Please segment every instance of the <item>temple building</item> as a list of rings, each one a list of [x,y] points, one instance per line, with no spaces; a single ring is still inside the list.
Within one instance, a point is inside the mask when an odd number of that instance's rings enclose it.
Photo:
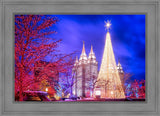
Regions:
[[[83,41],[83,47],[82,52],[79,59],[79,61],[77,57],[76,56],[76,61],[74,65],[74,67],[72,71],[73,75],[75,79],[73,89],[73,94],[80,97],[92,97],[93,95],[94,88],[98,74],[98,61],[97,63],[95,55],[93,51],[93,47],[91,45],[91,49],[88,58],[85,51],[85,46]]]
[[[118,61],[117,68],[121,81],[121,82],[124,86],[124,72],[121,64],[119,60]]]

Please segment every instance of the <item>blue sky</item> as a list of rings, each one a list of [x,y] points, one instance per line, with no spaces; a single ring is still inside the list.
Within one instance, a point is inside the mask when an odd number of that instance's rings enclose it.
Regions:
[[[104,21],[110,20],[112,25],[110,30],[111,38],[112,43],[116,61],[117,63],[119,59],[125,72],[130,73],[134,74],[133,75],[132,79],[145,79],[145,15],[141,14],[142,15],[138,14],[139,15],[52,15],[57,17],[60,21],[52,28],[58,33],[52,36],[57,39],[62,39],[62,42],[58,45],[60,45],[59,48],[62,53],[71,53],[75,51],[78,51],[76,55],[77,55],[79,59],[81,53],[83,42],[84,40],[87,55],[89,55],[91,44],[93,45],[93,49],[95,53],[98,63],[98,69],[100,69],[101,60],[102,58],[105,41],[105,35],[107,31],[105,29],[104,25],[105,25]]]

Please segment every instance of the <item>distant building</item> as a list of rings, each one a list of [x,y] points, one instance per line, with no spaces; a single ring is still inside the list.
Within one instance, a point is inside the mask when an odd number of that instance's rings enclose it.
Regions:
[[[122,67],[120,63],[120,61],[118,61],[117,68],[117,69],[119,73],[119,74],[122,84],[124,84],[124,72]]]
[[[97,63],[95,55],[93,51],[93,47],[91,45],[91,51],[90,49],[89,57],[87,57],[85,50],[85,46],[83,42],[83,47],[81,55],[78,61],[78,58],[76,58],[76,62],[75,62],[73,70],[72,69],[73,74],[75,81],[74,79],[73,94],[77,96],[87,97],[91,97],[93,94],[94,87],[98,74],[98,61]]]

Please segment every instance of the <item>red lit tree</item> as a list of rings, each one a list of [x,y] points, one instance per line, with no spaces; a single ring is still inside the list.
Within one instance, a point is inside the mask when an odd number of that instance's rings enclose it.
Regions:
[[[145,99],[145,80],[141,80],[140,82],[139,93],[139,98],[141,98]]]
[[[126,93],[129,95],[127,96],[133,99],[145,99],[145,80],[137,80],[135,79],[134,81],[129,84],[132,86],[128,86],[126,89]]]
[[[54,23],[55,25],[58,20],[56,17],[54,17],[47,15],[15,15],[15,95],[19,96],[19,101],[23,101],[23,92],[29,89],[34,89],[39,85],[34,83],[39,82],[40,82],[45,79],[49,81],[50,79],[49,77],[53,78],[55,77],[57,73],[55,73],[55,66],[57,70],[57,71],[62,72],[66,71],[65,66],[65,61],[64,59],[69,55],[59,55],[57,50],[55,49],[58,47],[58,43],[62,40],[56,40],[50,37],[57,32],[53,30]],[[48,57],[50,63],[46,64],[44,69],[41,73],[39,77],[39,79],[34,78],[35,74],[34,73],[34,69],[36,62],[41,61],[45,61],[46,57]]]
[[[138,98],[139,87],[139,83],[138,80],[133,80],[135,81],[131,84],[132,90],[132,96],[131,94],[132,98]]]

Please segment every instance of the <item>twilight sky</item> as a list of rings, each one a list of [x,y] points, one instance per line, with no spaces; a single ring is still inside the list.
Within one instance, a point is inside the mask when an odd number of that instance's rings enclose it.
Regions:
[[[52,15],[57,17],[60,21],[55,25],[54,26],[54,30],[57,31],[57,34],[52,36],[57,39],[62,39],[62,42],[58,45],[60,45],[60,49],[62,53],[70,53],[74,51],[79,51],[77,54],[78,58],[79,58],[82,50],[83,40],[85,43],[86,54],[89,55],[91,44],[93,45],[93,49],[95,53],[96,58],[98,62],[98,71],[100,68],[100,66],[104,48],[106,31],[104,25],[105,25],[104,21],[110,20],[112,25],[110,30],[111,38],[112,43],[116,61],[117,64],[119,58],[119,60],[124,70],[124,72],[132,73],[133,75],[132,79],[145,79],[145,15]]]

